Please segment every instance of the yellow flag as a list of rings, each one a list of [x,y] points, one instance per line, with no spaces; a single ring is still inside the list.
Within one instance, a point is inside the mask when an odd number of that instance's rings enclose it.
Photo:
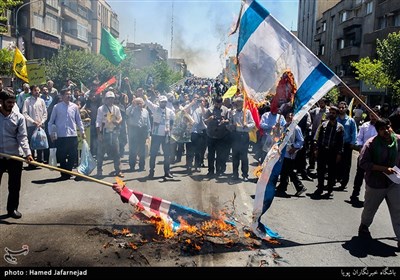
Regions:
[[[13,70],[18,78],[22,79],[23,80],[28,83],[29,81],[27,71],[26,62],[27,60],[26,59],[18,48],[15,49],[15,50],[13,66]]]
[[[227,98],[231,98],[232,97],[236,94],[237,90],[237,85],[234,85],[232,86],[227,90],[223,96],[223,99]]]

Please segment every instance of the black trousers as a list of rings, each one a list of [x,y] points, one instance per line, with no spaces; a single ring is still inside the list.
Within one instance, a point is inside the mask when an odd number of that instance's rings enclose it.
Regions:
[[[11,212],[18,209],[20,193],[21,183],[22,168],[23,164],[22,162],[10,159],[0,159],[0,183],[1,185],[1,180],[3,173],[8,172],[8,191],[7,208],[7,212]]]
[[[56,150],[57,161],[60,163],[60,168],[72,171],[73,166],[76,161],[77,163],[78,157],[78,140],[77,136],[73,137],[61,137],[57,138],[56,143],[57,152]],[[65,174],[61,172],[61,176],[71,176]]]

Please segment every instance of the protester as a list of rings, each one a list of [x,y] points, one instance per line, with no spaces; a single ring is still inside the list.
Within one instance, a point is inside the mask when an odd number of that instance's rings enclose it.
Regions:
[[[142,97],[138,97],[132,100],[132,105],[128,107],[126,112],[127,116],[128,140],[129,157],[128,159],[130,168],[130,172],[135,170],[135,166],[138,160],[139,171],[145,171],[146,142],[150,135],[151,130],[150,115],[147,109],[144,108],[144,101]]]
[[[6,154],[14,156],[25,156],[28,161],[29,162],[33,161],[28,141],[25,120],[24,116],[12,109],[16,102],[16,97],[12,92],[1,90],[0,95],[0,152]],[[0,184],[3,173],[8,172],[8,189],[7,210],[8,216],[17,219],[21,218],[22,214],[18,210],[20,193],[23,162],[12,159],[4,158],[0,158]]]
[[[242,97],[239,97],[234,100],[234,104],[235,108],[230,116],[230,123],[233,129],[231,134],[232,140],[232,154],[233,176],[234,181],[239,179],[239,166],[241,163],[241,171],[243,180],[246,182],[248,181],[249,163],[248,158],[249,136],[249,132],[255,127],[255,123],[250,111],[248,110],[243,111],[244,101]]]
[[[223,98],[219,96],[214,99],[213,107],[208,108],[203,116],[203,119],[207,126],[206,133],[207,131],[208,164],[208,177],[213,177],[216,173],[218,176],[223,174],[226,170],[226,163],[229,156],[230,140],[231,142],[229,130],[226,128],[229,123],[229,109],[223,105]]]
[[[369,138],[376,136],[377,132],[374,125],[376,121],[379,117],[379,110],[373,109],[371,110],[374,111],[369,113],[369,117],[370,121],[364,123],[359,127],[359,131],[357,137],[356,144],[354,148],[356,151],[360,151]],[[361,187],[363,183],[365,171],[359,166],[360,155],[357,160],[357,167],[356,174],[354,178],[353,190],[350,198],[350,202],[355,206],[360,206],[361,204],[359,198]]]
[[[24,102],[22,109],[22,113],[25,117],[28,134],[28,140],[31,145],[32,135],[36,129],[45,129],[44,126],[48,118],[46,105],[44,100],[39,97],[40,91],[39,86],[33,85],[30,87],[31,95]],[[44,149],[40,150],[32,151],[32,155],[36,154],[36,160],[39,162],[43,162],[45,158],[44,157]]]
[[[115,99],[115,95],[113,91],[108,91],[105,95],[105,104],[99,107],[97,112],[96,123],[98,143],[97,152],[97,176],[100,177],[104,175],[102,174],[103,168],[103,162],[105,153],[113,158],[114,168],[115,170],[113,174],[120,177],[124,177],[121,171],[120,161],[119,142],[119,130],[122,119],[121,113],[119,107],[114,104]]]
[[[161,145],[164,159],[164,178],[173,178],[173,176],[170,172],[170,151],[171,123],[174,120],[175,116],[174,112],[166,107],[167,103],[167,98],[164,94],[159,97],[159,104],[152,103],[145,95],[144,97],[145,103],[149,109],[152,113],[153,119],[151,133],[150,159],[149,164],[150,169],[148,177],[150,178],[154,178],[155,164],[156,158],[158,153]]]
[[[84,127],[81,118],[78,106],[70,101],[72,100],[71,88],[66,88],[61,91],[61,99],[62,101],[56,104],[53,109],[48,124],[48,130],[52,141],[55,141],[55,145],[57,149],[57,160],[60,164],[60,168],[71,171],[78,158],[78,140],[77,127],[78,127],[83,139],[86,139]],[[71,175],[61,172],[60,180],[66,180],[70,179]],[[55,139],[55,134],[58,137]]]
[[[339,112],[337,119],[338,122],[343,125],[344,129],[344,137],[343,152],[340,163],[338,166],[337,179],[340,183],[338,190],[343,191],[347,188],[347,185],[349,181],[350,176],[350,172],[352,161],[352,154],[353,148],[356,144],[357,132],[357,126],[355,120],[349,116],[347,114],[348,107],[346,101],[341,101],[338,106]]]
[[[375,127],[378,134],[366,142],[360,153],[360,167],[365,170],[365,176],[366,186],[364,208],[361,217],[361,222],[358,233],[360,237],[371,238],[369,228],[379,207],[385,198],[387,204],[393,227],[398,243],[398,247],[400,250],[400,184],[394,183],[387,175],[395,175],[400,176],[394,168],[400,166],[400,154],[399,150],[400,144],[400,135],[394,133],[391,128],[391,124],[388,119],[383,118],[376,120]]]
[[[329,109],[329,120],[323,122],[319,127],[316,132],[314,140],[316,149],[315,154],[317,161],[317,173],[318,181],[317,190],[312,194],[314,197],[318,197],[322,195],[324,188],[325,174],[328,173],[328,184],[327,188],[328,192],[324,195],[328,198],[332,195],[333,189],[336,182],[336,175],[337,163],[340,162],[343,151],[344,128],[337,120],[337,116],[340,110],[335,106],[331,106]]]
[[[296,190],[295,196],[299,196],[307,190],[299,179],[297,174],[295,171],[295,160],[297,152],[302,149],[304,144],[304,140],[300,126],[296,125],[292,134],[287,143],[280,175],[280,182],[276,189],[276,192],[275,196],[287,198],[291,196],[287,194],[287,188],[289,181],[289,177]],[[292,122],[293,118],[293,112],[289,111],[285,117],[286,125],[285,123],[285,128],[288,128]]]

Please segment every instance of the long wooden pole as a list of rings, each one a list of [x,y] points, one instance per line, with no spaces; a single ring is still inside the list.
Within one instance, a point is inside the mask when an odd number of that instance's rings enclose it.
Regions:
[[[61,168],[46,164],[35,161],[30,162],[25,159],[21,157],[0,153],[0,156],[19,161],[27,163],[33,165],[38,166],[57,171],[71,175],[76,176],[101,184],[111,187],[113,187],[113,184],[108,182],[91,177],[80,173],[71,171]]]
[[[363,107],[365,107],[368,111],[369,112],[372,114],[378,119],[380,118],[364,101],[352,90],[342,81],[342,83],[346,88],[353,96],[355,98],[361,103]]]

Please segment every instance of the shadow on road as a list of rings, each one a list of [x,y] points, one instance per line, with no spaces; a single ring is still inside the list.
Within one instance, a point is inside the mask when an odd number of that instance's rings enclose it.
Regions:
[[[360,258],[364,258],[370,255],[381,257],[387,257],[396,256],[397,248],[386,244],[382,242],[377,239],[369,239],[361,238],[357,236],[353,236],[352,239],[344,243],[342,246],[344,249],[348,250],[351,255]],[[392,238],[379,238],[382,239],[394,239]]]

